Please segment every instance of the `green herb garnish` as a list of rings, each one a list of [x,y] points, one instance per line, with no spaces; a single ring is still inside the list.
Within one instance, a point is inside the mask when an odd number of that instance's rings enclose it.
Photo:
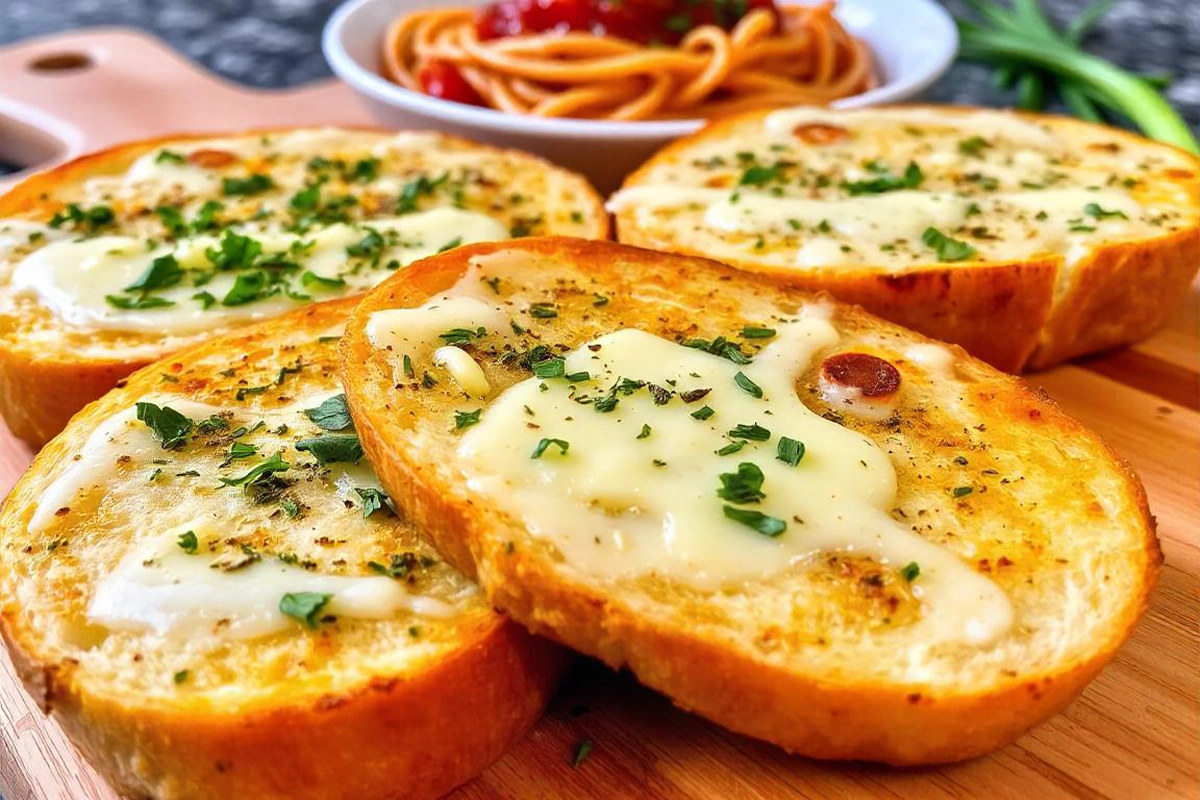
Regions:
[[[555,446],[559,448],[561,455],[566,455],[569,449],[569,442],[561,439],[553,438],[543,438],[538,443],[531,456],[532,459],[540,459],[550,446]]]
[[[929,226],[922,234],[923,243],[935,251],[940,262],[957,262],[973,257],[977,252],[975,248],[968,243],[951,238],[935,228]]]
[[[368,518],[378,511],[384,511],[390,514],[392,513],[391,499],[385,493],[378,489],[372,488],[355,488],[355,491],[362,500],[363,510],[363,517]]]
[[[345,395],[339,394],[326,400],[318,406],[304,411],[305,416],[317,426],[327,431],[339,431],[352,427],[353,421],[350,415]]]
[[[785,521],[750,509],[742,509],[729,505],[723,505],[723,511],[725,517],[750,527],[761,534],[770,537],[776,537],[782,534],[786,529],[787,525]]]
[[[148,426],[165,450],[177,449],[183,446],[195,427],[192,420],[168,406],[160,407],[152,403],[138,402],[136,406],[136,418]]]
[[[763,398],[763,390],[742,372],[738,371],[734,377],[735,383],[744,391],[757,399]]]
[[[224,178],[222,183],[223,193],[227,196],[251,196],[260,194],[275,187],[275,182],[269,175],[256,173],[244,178],[236,178],[228,177]]]
[[[194,531],[190,530],[178,536],[177,541],[177,545],[187,554],[191,555],[197,552],[199,545],[198,538]]]
[[[317,628],[317,616],[333,596],[328,593],[302,592],[284,594],[280,601],[278,608],[283,613],[296,619],[311,628]]]
[[[741,462],[734,473],[723,473],[718,476],[722,486],[716,492],[718,497],[740,505],[758,503],[766,496],[761,490],[764,482],[764,474],[758,466],[750,462]]]
[[[472,426],[478,423],[481,417],[482,408],[473,411],[465,412],[455,412],[455,423],[454,430],[461,430]]]
[[[917,562],[911,562],[900,569],[900,575],[905,581],[910,583],[920,575],[920,568]]]
[[[781,436],[777,446],[777,453],[776,458],[793,467],[797,466],[804,456],[806,451],[805,445],[803,443],[785,436]]]
[[[359,437],[355,435],[344,435],[330,434],[299,441],[295,444],[295,448],[299,451],[311,453],[322,466],[333,462],[356,463],[362,459],[364,454]]]

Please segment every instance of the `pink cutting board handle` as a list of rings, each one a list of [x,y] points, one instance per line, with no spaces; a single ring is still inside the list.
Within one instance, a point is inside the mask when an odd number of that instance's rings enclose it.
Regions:
[[[375,124],[369,113],[349,88],[333,79],[290,90],[270,91],[245,88],[214,76],[156,38],[128,28],[93,28],[35,39],[0,48],[0,159],[40,168],[125,141],[174,133],[228,131],[260,127],[328,124],[361,125]],[[0,178],[1,191],[33,170]]]

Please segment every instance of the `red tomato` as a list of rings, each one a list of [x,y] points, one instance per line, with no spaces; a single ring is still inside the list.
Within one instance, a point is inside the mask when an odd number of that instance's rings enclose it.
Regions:
[[[610,35],[645,44],[678,44],[689,30],[700,25],[715,24],[729,30],[748,12],[761,8],[777,13],[774,0],[500,0],[479,10],[475,22],[477,34],[483,40],[526,34],[546,32],[588,31],[600,35]]]
[[[420,69],[418,79],[423,91],[429,95],[454,102],[481,106],[485,104],[480,96],[463,77],[457,68],[452,64],[440,61],[432,61]]]
[[[479,38],[485,40],[526,33],[586,31],[591,27],[592,9],[589,0],[502,0],[482,8],[476,17],[476,30]]]

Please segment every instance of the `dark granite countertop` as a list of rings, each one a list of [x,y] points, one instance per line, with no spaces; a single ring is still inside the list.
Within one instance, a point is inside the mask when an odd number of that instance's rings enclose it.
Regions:
[[[330,75],[319,47],[321,29],[338,0],[86,0],[0,0],[0,44],[84,26],[121,25],[149,30],[215,72],[233,80],[261,87],[295,86]],[[1167,95],[1195,130],[1200,128],[1200,4],[1195,0],[1118,0],[1088,40],[1089,49],[1128,68],[1148,73],[1170,73],[1176,78]],[[933,88],[930,98],[937,101],[990,105],[1010,105],[1013,96],[992,88],[987,68],[959,63]],[[1042,6],[1059,19],[1069,18],[1086,4],[1086,0],[1043,0]],[[966,7],[962,0],[945,0],[944,5],[957,12]]]

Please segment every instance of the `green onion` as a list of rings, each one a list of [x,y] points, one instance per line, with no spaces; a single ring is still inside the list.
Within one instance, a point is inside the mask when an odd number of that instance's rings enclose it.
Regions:
[[[1200,155],[1200,146],[1187,125],[1149,79],[1127,71],[1104,59],[1085,52],[1079,45],[1088,31],[1110,6],[1110,0],[1094,0],[1059,32],[1045,16],[1036,0],[1013,0],[1011,6],[988,0],[966,0],[978,19],[958,19],[961,58],[996,66],[1001,84],[1013,78],[1018,83],[1021,107],[1040,108],[1043,104],[1045,83],[1052,80],[1063,100],[1078,117],[1099,122],[1102,111],[1124,115],[1151,138]]]

